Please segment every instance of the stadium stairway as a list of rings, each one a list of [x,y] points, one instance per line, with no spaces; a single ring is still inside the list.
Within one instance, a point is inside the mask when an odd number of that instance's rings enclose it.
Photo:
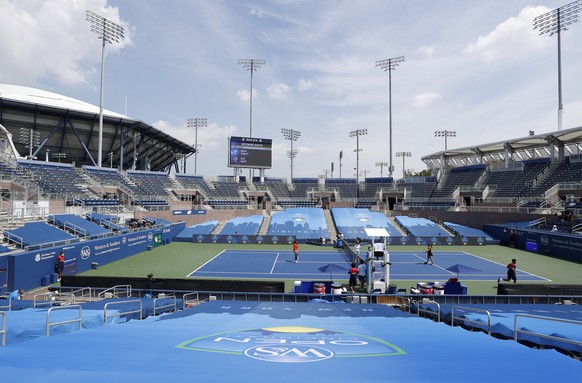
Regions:
[[[407,237],[409,235],[395,219],[393,216],[388,216],[387,218],[390,223],[401,233],[403,237]]]
[[[268,231],[271,221],[271,217],[270,213],[266,210],[263,210],[263,220],[258,231],[258,235],[262,235],[263,236],[267,235]]]
[[[331,210],[329,209],[324,209],[323,211],[326,223],[330,237],[329,239],[333,239],[337,238],[337,232],[335,224],[331,214]]]

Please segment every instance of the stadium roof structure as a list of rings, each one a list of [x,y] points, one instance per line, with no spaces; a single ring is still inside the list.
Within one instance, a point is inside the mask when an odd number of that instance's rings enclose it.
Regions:
[[[532,134],[519,138],[479,145],[447,150],[430,154],[420,159],[431,169],[437,169],[448,168],[484,164],[504,164],[508,166],[511,162],[531,160],[542,158],[561,159],[569,155],[582,155],[582,127],[578,127],[541,134]]]
[[[0,84],[0,123],[11,136],[16,150],[16,157],[47,159],[58,157],[60,161],[80,165],[97,166],[98,149],[99,107],[79,100],[43,90],[15,85]],[[129,169],[138,170],[169,171],[172,166],[177,168],[180,160],[186,158],[195,153],[196,148],[166,134],[146,123],[113,111],[103,110],[103,166],[107,165],[125,170]]]

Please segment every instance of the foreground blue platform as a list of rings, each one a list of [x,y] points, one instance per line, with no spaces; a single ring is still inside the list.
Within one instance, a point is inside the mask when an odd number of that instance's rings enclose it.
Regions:
[[[211,381],[228,382],[293,382],[302,381],[325,382],[532,382],[549,381],[578,382],[582,373],[582,363],[552,350],[531,349],[515,342],[505,341],[417,317],[384,305],[213,301],[187,310],[145,321],[131,321],[122,325],[84,330],[56,337],[41,338],[0,349],[0,375],[3,381],[78,383],[105,382]],[[519,366],[514,370],[507,366]]]

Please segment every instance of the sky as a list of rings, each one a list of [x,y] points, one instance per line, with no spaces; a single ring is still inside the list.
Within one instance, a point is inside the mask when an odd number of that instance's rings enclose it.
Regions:
[[[569,3],[565,0],[226,0],[0,0],[0,83],[38,88],[99,105],[101,43],[84,18],[87,9],[123,26],[126,34],[120,42],[106,46],[104,108],[146,123],[190,145],[195,145],[195,130],[186,126],[189,118],[207,118],[207,126],[198,129],[197,173],[206,176],[233,175],[233,169],[227,167],[227,137],[250,135],[250,72],[237,63],[241,58],[266,60],[253,75],[252,136],[273,139],[273,164],[265,176],[290,178],[290,141],[285,139],[280,129],[293,129],[302,133],[292,147],[298,152],[293,164],[293,177],[340,177],[339,154],[343,150],[341,178],[356,178],[357,167],[361,177],[389,176],[388,168],[379,163],[390,163],[390,140],[395,178],[401,178],[403,169],[419,172],[427,167],[420,158],[444,150],[444,137],[435,137],[435,131],[456,132],[446,140],[449,149],[502,141],[557,130],[558,89],[557,36],[541,35],[532,28],[534,17]],[[561,34],[564,128],[582,127],[582,21]],[[376,67],[376,61],[403,56],[404,60],[390,74]],[[366,128],[368,134],[350,138],[350,132]],[[187,173],[194,174],[194,155],[187,162]],[[411,152],[411,157],[396,157],[397,152]],[[390,108],[392,117],[392,141],[390,137]]]

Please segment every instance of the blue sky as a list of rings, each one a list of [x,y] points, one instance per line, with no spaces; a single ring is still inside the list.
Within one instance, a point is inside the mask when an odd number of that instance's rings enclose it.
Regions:
[[[368,134],[360,137],[360,176],[380,176],[379,162],[389,162],[388,74],[375,67],[378,60],[401,56],[406,60],[392,72],[392,152],[412,152],[404,167],[418,171],[425,169],[421,157],[444,149],[444,138],[433,137],[436,130],[456,131],[456,137],[447,139],[449,149],[526,136],[530,130],[540,133],[557,130],[557,36],[540,36],[532,28],[533,17],[568,3],[564,1],[492,0],[295,0],[264,1],[226,0],[109,1],[101,0],[7,0],[0,2],[0,83],[31,86],[99,105],[100,42],[84,18],[86,8],[125,26],[126,38],[119,44],[107,46],[105,70],[105,108],[147,123],[193,146],[194,132],[186,127],[187,118],[206,117],[209,125],[198,130],[199,155],[197,161],[198,175],[232,175],[227,165],[227,136],[248,136],[250,73],[237,63],[239,59],[264,59],[267,63],[255,73],[253,87],[253,136],[273,139],[273,167],[266,176],[290,177],[289,144],[281,133],[282,127],[302,131],[293,148],[299,151],[294,163],[293,177],[316,177],[335,167],[333,177],[339,177],[339,151],[344,150],[342,177],[355,178],[356,141],[348,132],[367,128]],[[564,128],[582,126],[582,21],[562,34],[562,59]],[[402,159],[393,157],[394,177],[402,175]],[[186,167],[193,173],[193,157]]]

